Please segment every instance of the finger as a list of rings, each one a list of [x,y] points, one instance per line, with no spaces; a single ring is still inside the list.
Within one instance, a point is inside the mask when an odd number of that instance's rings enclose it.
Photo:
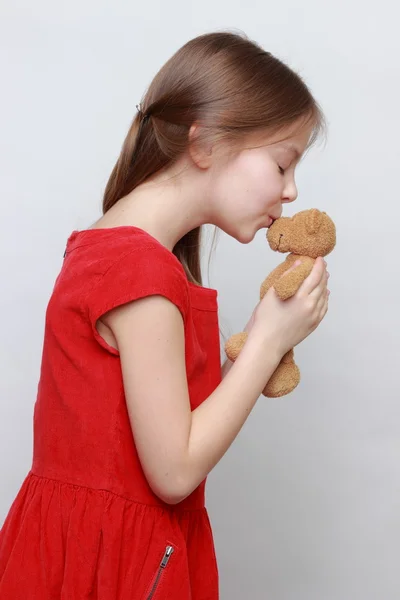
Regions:
[[[325,300],[321,303],[322,305],[321,310],[325,313],[329,305],[329,299],[330,291],[327,289],[323,297],[324,299]]]
[[[328,311],[329,307],[329,305],[328,298],[327,298],[324,303],[320,313],[320,320],[322,320],[325,316]]]
[[[309,295],[309,298],[317,302],[318,300],[321,296],[325,296],[327,288],[328,280],[328,274],[325,269],[325,271],[319,283]]]
[[[299,292],[309,295],[320,283],[326,272],[326,268],[324,258],[318,257],[315,262],[312,270],[308,277],[304,280],[299,289]]]
[[[317,300],[315,309],[317,314],[319,315],[323,309],[328,300],[327,290],[325,290]]]

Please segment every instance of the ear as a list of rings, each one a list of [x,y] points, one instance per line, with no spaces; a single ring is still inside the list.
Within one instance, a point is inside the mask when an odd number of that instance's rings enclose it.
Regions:
[[[313,234],[317,233],[323,221],[323,213],[317,209],[310,209],[306,217],[306,229],[309,234]]]
[[[188,151],[193,161],[199,168],[203,169],[207,169],[211,164],[212,153],[211,148],[206,148],[203,144],[198,141],[200,129],[200,126],[195,123],[190,127],[188,136],[189,144]]]

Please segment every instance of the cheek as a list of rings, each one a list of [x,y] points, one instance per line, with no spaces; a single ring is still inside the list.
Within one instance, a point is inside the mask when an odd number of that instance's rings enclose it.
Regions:
[[[240,158],[238,166],[238,171],[242,176],[244,181],[247,181],[249,188],[255,191],[271,189],[275,189],[281,185],[281,177],[276,162],[262,152],[253,154],[250,152],[247,154],[243,154]]]
[[[241,221],[247,217],[252,218],[265,214],[268,210],[280,197],[282,190],[282,179],[275,162],[265,157],[265,153],[250,151],[243,152],[230,163],[217,178],[217,196],[222,204],[223,212],[228,211],[230,219]]]
[[[266,180],[267,173],[270,169],[270,165],[261,154],[253,153],[250,151],[241,154],[238,158],[237,162],[234,166],[235,170],[243,180],[255,185]]]
[[[245,203],[252,199],[259,188],[262,187],[261,183],[263,178],[263,174],[260,168],[251,161],[245,156],[241,156],[234,162],[230,165],[225,174],[225,180],[227,187],[234,195],[238,202],[242,202]]]
[[[250,154],[242,156],[237,169],[237,173],[235,194],[238,202],[246,206],[248,213],[256,215],[263,214],[281,198],[282,190],[282,178],[278,170],[278,166],[271,160],[266,159],[265,156],[255,156]]]

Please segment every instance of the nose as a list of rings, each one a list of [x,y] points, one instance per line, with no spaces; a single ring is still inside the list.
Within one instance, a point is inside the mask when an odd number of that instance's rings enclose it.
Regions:
[[[291,180],[293,181],[287,183],[285,187],[282,199],[282,203],[289,203],[294,201],[297,199],[298,193],[297,187],[294,180]]]

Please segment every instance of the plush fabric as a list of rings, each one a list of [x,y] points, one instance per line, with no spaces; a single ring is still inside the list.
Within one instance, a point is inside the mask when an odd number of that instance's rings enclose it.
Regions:
[[[290,252],[285,261],[276,267],[261,284],[260,300],[272,286],[281,300],[287,300],[294,295],[311,272],[317,258],[328,255],[334,248],[336,244],[336,228],[331,218],[324,212],[314,208],[297,213],[292,217],[282,217],[273,222],[267,233],[268,242],[272,250],[284,253]],[[294,352],[292,348],[284,356],[262,392],[264,396],[273,398],[287,395],[295,389],[300,381],[300,371],[294,360]],[[229,337],[225,345],[225,351],[230,360],[235,361],[246,342],[248,335],[245,331]],[[289,272],[285,273],[298,259],[301,263]]]

